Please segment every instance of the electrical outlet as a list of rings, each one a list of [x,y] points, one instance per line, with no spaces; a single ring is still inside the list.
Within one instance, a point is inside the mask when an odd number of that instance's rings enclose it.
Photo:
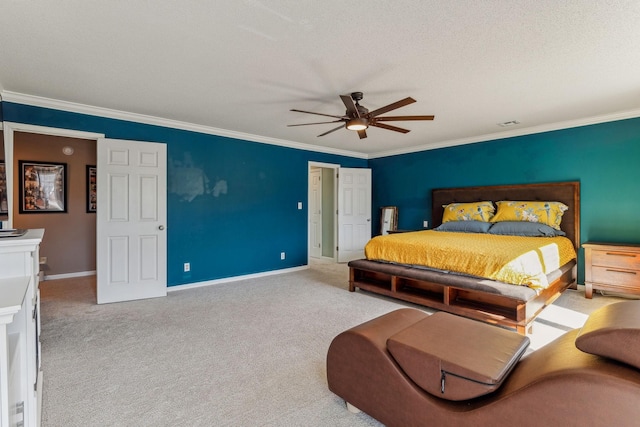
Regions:
[[[183,271],[186,272],[190,272],[190,263],[188,262],[183,264],[185,265],[184,266]]]
[[[281,252],[280,257],[281,260],[285,260],[286,256],[285,252]]]
[[[424,228],[428,228],[428,221],[424,220],[426,221],[423,221],[423,226]]]

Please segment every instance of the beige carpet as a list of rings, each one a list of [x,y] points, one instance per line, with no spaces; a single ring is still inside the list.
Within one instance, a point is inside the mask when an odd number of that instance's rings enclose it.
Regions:
[[[348,272],[345,265],[313,262],[311,268],[303,271],[174,292],[163,298],[97,306],[95,302],[95,285],[93,277],[42,282],[42,362],[44,373],[42,416],[44,426],[378,426],[377,422],[365,414],[353,415],[346,410],[343,402],[327,389],[325,363],[326,351],[333,337],[343,330],[407,304],[363,292],[347,293]],[[531,349],[535,349],[569,329],[581,326],[589,312],[618,298],[596,295],[593,300],[586,300],[582,291],[567,291],[552,307],[548,307],[534,326]]]

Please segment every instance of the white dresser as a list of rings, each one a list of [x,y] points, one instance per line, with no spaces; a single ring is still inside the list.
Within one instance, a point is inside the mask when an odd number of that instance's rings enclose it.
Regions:
[[[31,427],[40,425],[40,411],[42,391],[42,374],[40,364],[40,309],[38,280],[39,264],[39,246],[44,234],[44,229],[33,229],[18,237],[0,237],[0,427]]]

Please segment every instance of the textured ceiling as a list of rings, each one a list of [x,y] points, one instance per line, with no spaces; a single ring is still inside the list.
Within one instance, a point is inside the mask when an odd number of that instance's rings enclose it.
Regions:
[[[298,144],[304,144],[373,156],[462,143],[568,125],[594,118],[640,115],[640,2],[591,0],[485,1],[445,1],[417,0],[391,1],[283,0],[173,1],[8,0],[0,2],[0,89],[5,100],[18,93],[162,118]],[[345,111],[338,95],[363,90],[363,105],[372,110],[411,95],[418,102],[394,111],[393,115],[435,114],[434,122],[394,122],[412,131],[402,134],[376,128],[368,130],[368,138],[360,141],[354,132],[342,130],[317,138],[335,124],[290,127],[286,124],[323,121],[321,117],[288,111],[292,108],[341,115]],[[513,119],[521,123],[505,129],[496,124]]]

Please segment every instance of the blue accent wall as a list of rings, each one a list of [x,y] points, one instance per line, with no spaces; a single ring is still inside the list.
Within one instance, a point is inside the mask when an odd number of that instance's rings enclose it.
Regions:
[[[425,219],[431,221],[431,190],[437,188],[564,181],[581,181],[581,241],[632,242],[640,243],[640,118],[630,119],[549,132],[369,160],[372,171],[374,213],[379,206],[394,205],[399,207],[399,229],[421,229]],[[579,254],[579,283],[583,283],[583,250]],[[379,211],[373,222],[379,225]]]
[[[640,183],[640,118],[631,119],[369,160],[282,147],[176,129],[11,103],[1,102],[0,115],[5,121],[101,133],[106,137],[167,143],[168,153],[168,282],[170,286],[237,276],[305,265],[307,261],[307,174],[309,161],[339,164],[345,167],[371,167],[373,183],[373,234],[378,233],[379,206],[395,205],[399,207],[399,229],[420,229],[424,220],[431,221],[431,190],[435,188],[546,182],[577,180],[581,182],[581,241],[640,242],[640,196],[637,189]],[[579,252],[579,283],[583,281],[583,254]],[[191,273],[182,273],[183,262],[191,262]],[[303,201],[304,210],[297,210],[297,201]],[[286,252],[287,260],[280,260],[280,252]]]
[[[367,161],[363,159],[314,152],[126,121],[11,103],[4,101],[1,105],[5,121],[106,134],[107,138],[137,140],[166,143],[168,160],[168,216],[167,233],[168,253],[167,270],[169,286],[219,279],[307,265],[307,221],[308,161],[338,164],[344,167],[367,167]],[[191,272],[183,273],[182,267],[184,262],[191,262]],[[303,210],[296,209],[298,201],[303,202]],[[280,260],[280,252],[286,252],[286,260]]]

